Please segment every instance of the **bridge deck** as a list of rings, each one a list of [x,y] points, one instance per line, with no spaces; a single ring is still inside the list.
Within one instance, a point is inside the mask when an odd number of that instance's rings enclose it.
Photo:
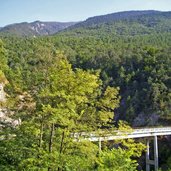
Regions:
[[[149,137],[158,136],[171,135],[171,127],[165,127],[161,128],[147,128],[133,129],[127,132],[125,131],[113,131],[105,133],[106,132],[96,133],[75,133],[74,136],[77,139],[82,139],[92,141],[107,141],[119,139],[136,138],[140,138]]]
[[[149,152],[150,154],[149,145],[149,138],[147,138],[147,143],[146,162],[146,171],[150,171],[150,165],[154,165],[155,171],[158,171],[158,149],[157,136],[160,136],[171,135],[171,127],[163,127],[161,128],[147,128],[133,129],[129,131],[123,131],[119,130],[113,131],[103,131],[96,133],[97,132],[85,133],[86,132],[78,133],[74,133],[73,135],[75,139],[75,141],[78,141],[87,140],[96,142],[97,140],[99,143],[99,150],[101,150],[101,141],[107,141],[119,139],[138,138],[153,137],[154,145],[154,160],[150,160],[150,157]]]

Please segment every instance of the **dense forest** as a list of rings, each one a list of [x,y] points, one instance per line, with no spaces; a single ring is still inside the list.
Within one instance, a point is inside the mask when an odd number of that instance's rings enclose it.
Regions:
[[[11,119],[21,121],[16,125],[6,119],[0,121],[1,126],[0,133],[1,138],[0,143],[0,170],[9,171],[31,170],[40,171],[46,170],[51,171],[87,171],[91,170],[100,171],[125,171],[144,170],[144,164],[137,164],[140,157],[142,163],[145,150],[144,140],[139,141],[129,140],[122,140],[115,142],[106,142],[102,144],[102,151],[99,151],[98,144],[87,141],[74,141],[72,133],[97,131],[102,130],[106,131],[118,129],[131,131],[131,127],[140,127],[169,126],[171,122],[171,27],[171,12],[145,11],[139,12],[135,11],[133,12],[125,12],[90,18],[83,22],[79,23],[51,36],[29,37],[21,37],[10,34],[0,33],[0,82],[4,85],[4,89],[6,94],[6,101],[0,103],[4,113]],[[159,164],[162,170],[167,170],[171,169],[171,149],[169,149],[169,139],[163,138],[160,142],[164,144],[159,152]]]

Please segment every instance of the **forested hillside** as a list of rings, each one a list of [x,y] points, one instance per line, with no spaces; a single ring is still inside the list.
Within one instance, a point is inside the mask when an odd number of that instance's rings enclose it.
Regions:
[[[93,37],[104,38],[104,39],[108,37],[113,38],[118,36],[129,37],[135,36],[137,35],[141,35],[145,36],[151,34],[156,34],[165,33],[163,32],[169,33],[171,30],[170,21],[171,23],[171,12],[146,11],[131,11],[129,12],[123,12],[111,14],[103,16],[94,17],[90,18],[83,22],[74,25],[69,28],[68,29],[68,35],[77,36],[86,36],[88,35]],[[66,31],[65,34],[66,36]]]
[[[5,103],[1,104],[1,108],[6,107],[13,119],[21,119],[22,124],[15,128],[9,123],[3,123],[2,132],[5,140],[0,142],[0,170],[43,170],[66,170],[85,171],[93,170],[102,171],[107,170],[130,171],[137,170],[137,163],[136,159],[141,156],[144,146],[140,143],[136,143],[131,140],[127,140],[122,142],[118,142],[118,148],[113,148],[113,145],[109,143],[104,143],[102,152],[98,152],[98,144],[85,141],[77,143],[70,135],[74,132],[96,131],[100,129],[115,129],[116,127],[120,129],[131,129],[125,122],[134,127],[155,126],[169,126],[171,122],[171,26],[171,12],[145,11],[134,11],[132,12],[125,12],[90,18],[52,36],[36,37],[21,37],[5,35],[1,35],[2,42],[0,42],[0,54],[2,61],[0,65],[0,80],[7,80],[4,86],[8,98]],[[166,165],[168,171],[171,167],[170,163],[171,157],[171,150],[164,144],[158,158],[162,158],[160,165]],[[138,168],[144,169],[143,165]]]
[[[101,69],[101,77],[105,84],[108,85],[119,86],[122,99],[118,113],[122,119],[125,119],[132,122],[134,126],[138,126],[146,124],[159,124],[155,120],[154,123],[147,123],[149,118],[144,119],[145,115],[151,115],[150,120],[157,119],[156,113],[161,117],[168,117],[170,114],[170,66],[171,62],[170,53],[170,49],[171,41],[170,36],[171,24],[170,26],[171,18],[171,12],[147,11],[131,11],[129,12],[123,12],[90,18],[83,22],[72,27],[66,31],[60,34],[55,38],[59,39],[69,46],[71,53],[75,53],[73,64],[84,69]]]

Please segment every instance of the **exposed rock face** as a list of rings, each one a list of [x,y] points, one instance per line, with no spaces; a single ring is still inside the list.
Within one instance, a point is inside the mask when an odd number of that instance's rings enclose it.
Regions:
[[[154,113],[150,114],[146,114],[142,113],[143,114],[139,114],[134,120],[133,123],[133,127],[145,126],[149,125],[147,126],[154,126],[158,124],[159,117],[160,116]]]
[[[4,89],[4,84],[2,83],[0,83],[0,126],[4,125],[2,124],[8,124],[6,123],[13,125],[11,126],[16,126],[20,124],[21,122],[20,118],[19,120],[15,120],[9,117],[8,116],[8,112],[6,108],[4,108],[2,104],[6,101],[6,95]]]
[[[3,88],[4,86],[1,82],[0,85],[0,102],[5,102],[6,98],[5,100],[5,93]]]
[[[2,83],[0,83],[0,121],[1,123],[8,122],[9,122],[9,119],[6,115],[6,111],[2,106],[2,104],[6,101],[4,89],[4,84]]]
[[[29,36],[33,37],[37,36],[50,35],[54,34],[71,26],[77,23],[78,22],[50,22],[34,21],[36,22],[26,23],[28,22],[19,23],[8,25],[0,29],[0,32],[4,33],[9,34],[20,36]]]
[[[6,113],[4,107],[3,109],[2,105],[5,101],[7,99],[5,99],[4,84],[2,83],[0,83],[0,124],[5,123],[3,122],[8,122],[8,118],[6,117]]]

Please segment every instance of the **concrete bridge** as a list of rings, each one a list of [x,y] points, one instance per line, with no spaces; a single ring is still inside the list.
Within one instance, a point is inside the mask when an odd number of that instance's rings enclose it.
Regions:
[[[104,132],[104,131],[96,133],[95,132],[89,133],[75,133],[74,136],[78,141],[84,140],[88,140],[94,142],[99,142],[99,147],[101,150],[101,142],[104,141],[108,141],[120,139],[137,138],[146,138],[146,143],[147,147],[146,154],[146,171],[150,171],[150,165],[153,165],[155,169],[155,171],[158,171],[158,146],[157,137],[160,136],[164,136],[171,135],[171,127],[163,127],[159,128],[157,127],[155,128],[146,128],[132,129],[129,131],[123,131],[117,130],[119,131]],[[154,146],[154,160],[150,160],[150,149],[149,151],[150,145],[150,141],[153,140]]]

